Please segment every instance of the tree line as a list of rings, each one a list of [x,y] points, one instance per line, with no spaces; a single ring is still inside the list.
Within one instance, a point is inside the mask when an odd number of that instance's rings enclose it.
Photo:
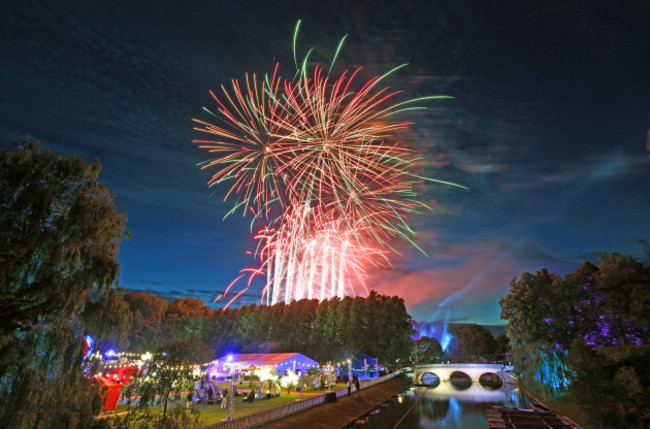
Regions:
[[[424,336],[413,342],[413,324],[401,298],[382,295],[373,291],[366,297],[335,298],[319,302],[315,300],[303,300],[269,306],[246,305],[240,308],[213,310],[200,299],[189,297],[167,300],[161,296],[143,291],[130,291],[125,296],[133,324],[128,335],[129,350],[136,352],[163,352],[201,363],[231,353],[251,353],[296,352],[304,354],[322,363],[339,361],[357,357],[377,358],[385,364],[438,363],[447,360],[463,362],[480,362],[505,361],[508,348],[508,338],[502,334],[495,338],[490,330],[477,324],[450,324],[448,328],[451,339],[448,349],[444,351],[436,338]]]
[[[157,351],[182,355],[191,360],[205,362],[229,353],[256,353],[295,352],[302,353],[322,363],[338,361],[356,356],[366,356],[376,358],[385,363],[408,360],[413,351],[411,316],[407,312],[402,298],[380,295],[373,291],[366,297],[355,297],[335,298],[319,302],[315,300],[303,300],[269,306],[247,305],[240,308],[212,310],[202,300],[190,297],[167,301],[163,297],[142,291],[132,291],[125,294],[124,299],[128,305],[132,321],[128,336],[130,351]]]

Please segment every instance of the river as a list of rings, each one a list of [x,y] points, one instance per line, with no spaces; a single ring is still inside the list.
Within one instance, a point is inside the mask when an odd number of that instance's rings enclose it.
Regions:
[[[469,386],[463,386],[457,387],[450,382],[446,381],[434,387],[421,387],[413,386],[395,396],[349,427],[351,429],[380,429],[397,428],[401,429],[422,428],[469,429],[488,428],[488,424],[486,410],[492,405],[520,408],[529,408],[529,403],[522,391],[513,385],[505,384],[493,389],[484,387],[477,383],[473,383]]]

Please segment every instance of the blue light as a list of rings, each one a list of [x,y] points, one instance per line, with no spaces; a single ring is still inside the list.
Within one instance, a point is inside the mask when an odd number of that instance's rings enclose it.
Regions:
[[[94,339],[89,335],[85,335],[83,338],[85,342],[85,353],[83,359],[84,360],[91,356],[94,351]]]
[[[115,357],[116,355],[116,354],[115,350],[111,349],[108,349],[104,354],[105,357]]]
[[[441,337],[440,345],[441,345],[443,351],[447,351],[450,344],[453,338],[453,336],[445,329]]]
[[[459,422],[461,418],[462,411],[462,407],[460,403],[457,398],[451,397],[449,400],[449,409],[448,416],[450,413],[452,417],[455,422]]]

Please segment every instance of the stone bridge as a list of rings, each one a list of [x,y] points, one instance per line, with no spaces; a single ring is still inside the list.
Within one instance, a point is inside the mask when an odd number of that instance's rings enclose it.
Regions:
[[[469,377],[473,383],[480,383],[481,380],[500,381],[505,384],[516,384],[516,380],[505,370],[512,370],[513,367],[501,364],[465,363],[449,363],[444,364],[416,365],[414,368],[413,381],[415,385],[431,385],[451,380],[451,376]]]

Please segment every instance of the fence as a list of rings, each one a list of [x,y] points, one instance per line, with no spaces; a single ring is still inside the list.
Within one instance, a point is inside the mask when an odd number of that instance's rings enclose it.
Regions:
[[[296,401],[296,402],[273,408],[233,420],[221,422],[213,425],[207,426],[203,429],[240,429],[249,428],[294,414],[324,403],[325,394],[306,399]],[[360,380],[361,388],[364,389],[392,378],[400,374],[400,371],[397,371],[375,379]],[[347,387],[334,391],[337,398],[347,395]]]

